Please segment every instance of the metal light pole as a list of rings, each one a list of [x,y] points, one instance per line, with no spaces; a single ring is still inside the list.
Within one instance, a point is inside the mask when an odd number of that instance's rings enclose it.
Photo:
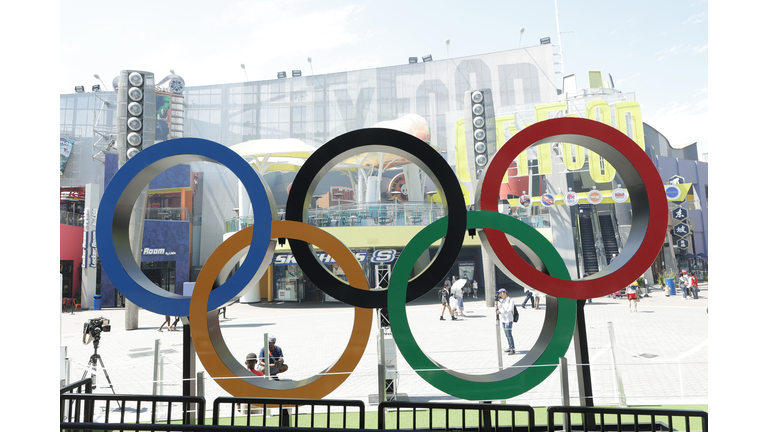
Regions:
[[[428,191],[427,194],[429,198],[430,203],[429,212],[429,220],[430,224],[434,221],[432,220],[433,210],[433,196],[438,191]]]

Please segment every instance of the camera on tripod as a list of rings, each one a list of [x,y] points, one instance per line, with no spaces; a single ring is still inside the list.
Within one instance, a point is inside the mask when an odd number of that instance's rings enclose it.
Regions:
[[[86,378],[90,371],[91,377],[91,383],[92,389],[97,389],[96,378],[97,361],[101,366],[102,370],[113,393],[115,392],[110,379],[100,355],[97,353],[102,332],[110,332],[111,328],[109,320],[103,317],[88,320],[84,325],[83,342],[86,345],[93,341],[94,353],[90,358],[87,369],[84,371],[82,380]]]
[[[110,332],[111,328],[110,322],[107,318],[100,317],[99,318],[91,319],[84,324],[83,339],[83,343],[87,345],[92,339],[98,341],[102,332]],[[89,337],[87,341],[86,340],[87,335]]]

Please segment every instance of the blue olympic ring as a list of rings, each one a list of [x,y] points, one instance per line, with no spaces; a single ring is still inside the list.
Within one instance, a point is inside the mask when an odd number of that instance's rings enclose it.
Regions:
[[[159,314],[188,317],[190,309],[190,298],[166,291],[155,285],[143,274],[132,253],[129,236],[130,217],[137,198],[154,177],[170,167],[182,163],[201,161],[218,163],[229,169],[243,184],[252,203],[254,214],[254,227],[250,250],[241,266],[231,278],[211,292],[208,304],[209,311],[217,308],[238,296],[248,283],[262,275],[272,260],[275,244],[271,237],[271,221],[276,218],[275,204],[270,191],[264,184],[258,172],[236,153],[223,145],[207,140],[195,138],[179,138],[142,150],[120,168],[105,189],[98,213],[96,236],[102,267],[114,285],[127,298],[137,305]]]

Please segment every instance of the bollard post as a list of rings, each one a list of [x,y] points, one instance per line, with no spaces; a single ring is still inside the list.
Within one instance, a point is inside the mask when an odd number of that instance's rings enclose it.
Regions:
[[[264,359],[265,367],[264,376],[268,379],[270,379],[271,368],[270,367],[270,363],[269,338],[268,333],[264,333]]]
[[[159,367],[159,352],[160,340],[156,339],[154,345],[153,370],[153,374],[152,395],[158,395],[158,389]]]
[[[561,386],[562,402],[562,406],[570,406],[570,395],[568,378],[567,359],[563,357],[559,357],[559,365]],[[570,413],[563,413],[563,426],[565,430],[570,430]]]
[[[499,370],[503,370],[502,348],[501,337],[500,320],[498,312],[497,314],[498,309],[496,308],[495,312],[496,318],[496,324],[497,346],[497,351]]]
[[[204,385],[204,371],[203,373],[202,371],[197,373],[196,382],[197,396],[199,397],[203,397],[205,396]]]
[[[609,337],[610,343],[610,348],[615,379],[618,388],[620,404],[621,407],[627,407],[626,398],[624,392],[623,384],[621,376],[617,366],[616,360],[615,349],[615,337],[614,330],[612,322],[608,322]]]
[[[160,353],[158,369],[159,367],[158,382],[158,394],[160,395],[164,394],[164,359],[164,355]]]
[[[378,387],[379,399],[380,404],[386,401],[386,358],[385,351],[384,330],[381,326],[379,329],[379,347],[380,355],[378,367],[379,389]],[[378,322],[381,322],[380,318]]]

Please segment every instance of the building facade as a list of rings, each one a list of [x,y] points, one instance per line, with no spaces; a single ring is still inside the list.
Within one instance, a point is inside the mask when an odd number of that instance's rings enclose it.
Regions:
[[[622,93],[598,73],[590,73],[589,88],[577,89],[571,76],[563,78],[555,72],[555,54],[550,43],[533,47],[468,57],[322,75],[291,77],[253,82],[187,87],[175,102],[183,106],[183,119],[176,115],[184,136],[207,139],[234,149],[245,143],[270,143],[275,149],[297,154],[295,142],[315,149],[343,133],[372,126],[404,129],[429,143],[449,162],[465,189],[466,204],[473,202],[478,175],[498,147],[526,125],[558,116],[580,116],[611,124],[637,142],[659,168],[664,182],[678,174],[689,193],[669,210],[683,206],[688,210],[689,248],[680,249],[673,228],[657,263],[646,275],[651,280],[660,269],[691,265],[688,259],[707,255],[707,164],[697,160],[695,144],[675,150],[661,133],[642,122],[642,113],[633,93]],[[621,180],[602,158],[563,142],[530,148],[512,164],[499,193],[499,209],[536,227],[561,253],[574,279],[607,265],[611,253],[619,253],[631,219],[629,204],[604,200],[595,206],[586,202],[586,193],[594,189],[607,192],[620,188]],[[359,258],[373,287],[386,287],[387,275],[400,250],[419,228],[445,215],[440,196],[434,194],[434,182],[394,156],[387,166],[366,164],[360,156],[357,168],[340,167],[324,177],[315,190],[308,222],[322,227],[340,238]],[[227,169],[212,163],[195,162],[180,169],[187,184],[156,183],[151,185],[145,232],[146,274],[164,288],[181,294],[180,283],[194,280],[199,269],[225,237],[248,225],[252,213],[236,177]],[[81,187],[89,183],[100,184],[102,192],[117,167],[111,163],[115,151],[104,142],[115,115],[103,107],[111,92],[61,95],[61,135],[72,144],[61,177],[61,188]],[[278,249],[272,266],[251,297],[266,300],[331,300],[304,278],[285,247]],[[287,195],[297,168],[278,157],[270,167],[260,166],[269,156],[245,151],[242,155],[258,168],[274,195],[278,213],[284,210]],[[485,284],[484,263],[478,237],[466,237],[465,249],[449,276],[466,276]],[[571,190],[582,195],[573,207],[556,200],[556,206],[521,206],[519,198],[529,196],[537,204],[546,193],[558,197]],[[473,134],[473,93],[482,93],[485,110],[483,139]],[[170,258],[157,259],[157,250],[170,251],[170,242],[189,244],[187,251],[178,251],[171,271]],[[120,306],[119,296],[101,274],[105,306]],[[507,275],[496,270],[496,287],[519,288]],[[170,230],[185,239],[162,239],[158,233]],[[173,220],[163,220],[154,207],[173,214]],[[188,229],[155,224],[184,223]],[[338,272],[331,260],[326,261],[329,271]],[[189,256],[187,264],[178,262],[180,255]],[[148,240],[147,230],[157,234]]]

